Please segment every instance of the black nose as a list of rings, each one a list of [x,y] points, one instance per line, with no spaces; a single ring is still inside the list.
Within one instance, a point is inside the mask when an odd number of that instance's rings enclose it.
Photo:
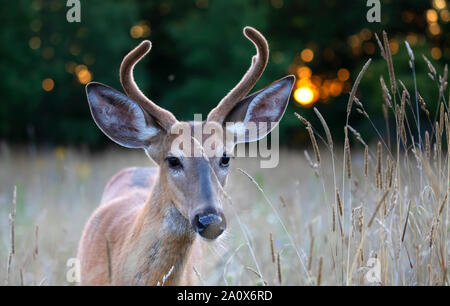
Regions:
[[[226,227],[226,223],[225,218],[223,214],[206,213],[196,214],[193,220],[193,227],[197,233],[204,238],[212,240],[215,239],[222,234]]]

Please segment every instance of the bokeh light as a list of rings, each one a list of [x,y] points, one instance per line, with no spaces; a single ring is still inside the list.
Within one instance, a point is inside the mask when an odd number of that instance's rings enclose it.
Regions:
[[[311,49],[307,48],[308,49],[304,49],[301,53],[301,59],[306,62],[310,62],[312,61],[314,57],[314,53]]]
[[[450,21],[450,13],[449,11],[445,9],[440,12],[440,16],[443,22],[446,23]]]
[[[41,39],[38,37],[32,37],[29,41],[29,45],[31,49],[35,50],[40,48],[41,44]]]
[[[92,73],[88,70],[87,66],[83,65],[79,65],[75,67],[75,73],[78,79],[78,80],[81,84],[85,84],[89,83],[92,79]]]
[[[342,68],[337,71],[337,78],[327,78],[327,75],[314,75],[310,67],[306,66],[300,66],[296,68],[296,73],[298,77],[298,81],[296,83],[293,97],[299,105],[308,107],[312,105],[320,99],[323,102],[328,102],[331,97],[336,97],[344,93],[348,93],[350,85],[348,81],[350,77],[350,73],[348,69]]]
[[[47,78],[42,81],[42,88],[46,91],[48,92],[53,90],[54,88],[54,84],[55,86],[53,79],[49,78]]]
[[[312,72],[310,68],[306,66],[301,66],[303,67],[299,67],[297,71],[297,74],[300,79],[303,79],[310,78],[312,74]]]
[[[440,48],[438,47],[433,47],[431,50],[431,55],[433,59],[438,60],[442,57],[442,52]]]
[[[131,37],[135,38],[139,38],[143,35],[143,31],[142,27],[139,26],[139,25],[135,25],[130,29],[130,33]]]
[[[346,69],[344,68],[342,68],[338,70],[337,75],[339,80],[343,82],[348,80],[350,76],[350,72]]]
[[[399,45],[397,40],[393,38],[393,39],[390,40],[389,44],[390,50],[391,48],[391,53],[395,55],[398,51],[399,47]]]
[[[314,94],[311,88],[306,87],[302,87],[295,90],[294,95],[295,100],[301,104],[306,106],[312,104],[314,99]]]
[[[435,36],[440,34],[441,30],[439,24],[437,23],[430,23],[428,27],[429,32],[433,35]]]
[[[429,9],[426,13],[426,17],[428,22],[430,23],[435,22],[437,22],[438,18],[438,16],[437,12],[433,9]]]
[[[446,1],[444,0],[433,0],[433,7],[438,10],[440,10],[446,8]]]
[[[140,21],[139,23],[131,27],[130,31],[130,35],[131,37],[136,39],[139,38],[144,38],[149,36],[151,31],[149,23],[146,21]]]

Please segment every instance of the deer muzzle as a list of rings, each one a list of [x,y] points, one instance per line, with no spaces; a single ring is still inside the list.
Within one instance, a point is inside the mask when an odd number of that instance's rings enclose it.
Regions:
[[[194,216],[192,221],[192,225],[195,231],[203,238],[209,240],[213,240],[220,236],[226,228],[226,222],[224,214],[222,212],[218,213],[206,212],[204,213],[199,213]]]

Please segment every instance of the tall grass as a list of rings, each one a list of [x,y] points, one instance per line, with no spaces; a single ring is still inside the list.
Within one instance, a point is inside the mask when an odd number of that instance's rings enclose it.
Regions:
[[[324,193],[324,201],[326,194],[335,194],[335,206],[331,202],[333,220],[331,232],[336,232],[335,237],[330,243],[335,261],[334,271],[341,277],[337,283],[348,285],[364,283],[360,272],[368,269],[364,260],[369,257],[374,258],[380,268],[379,285],[448,285],[448,242],[449,220],[448,195],[450,184],[450,171],[448,151],[449,137],[448,112],[448,102],[445,98],[448,70],[446,65],[443,74],[439,74],[431,62],[423,55],[429,69],[430,83],[435,82],[439,91],[438,107],[432,122],[427,105],[418,92],[414,66],[415,56],[409,45],[405,42],[410,59],[410,66],[414,84],[413,94],[410,93],[401,80],[396,80],[387,34],[383,31],[383,45],[377,37],[382,56],[386,61],[390,84],[389,90],[382,77],[380,81],[383,94],[383,105],[386,121],[392,116],[395,123],[395,144],[391,146],[390,132],[386,140],[373,123],[363,104],[355,95],[360,80],[370,64],[370,59],[360,72],[350,93],[347,110],[347,124],[344,128],[345,139],[343,151],[341,191],[335,175],[332,183]],[[369,121],[379,139],[377,148],[370,148],[355,129],[348,125],[354,104],[357,111]],[[349,135],[349,129],[355,137],[356,141],[364,146],[364,167],[358,167],[361,171],[353,173]],[[336,162],[326,121],[316,109],[328,140],[324,143],[331,155],[331,161]],[[313,128],[308,121],[297,114],[306,127],[312,141],[314,152],[318,151],[316,137],[312,132]],[[429,131],[421,128],[420,121],[419,100],[421,110],[430,121]],[[316,157],[316,163],[310,163],[314,169],[324,168]],[[334,218],[338,219],[340,235],[335,231]],[[425,147],[421,141],[425,136]],[[403,91],[399,91],[399,84]],[[316,175],[321,175],[319,170]]]

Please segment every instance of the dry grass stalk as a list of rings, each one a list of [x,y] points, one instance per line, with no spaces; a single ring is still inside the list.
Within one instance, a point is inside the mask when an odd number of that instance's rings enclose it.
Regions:
[[[303,117],[297,113],[295,111],[295,116],[304,124],[306,125],[306,128],[309,134],[312,144],[315,155],[316,161],[318,167],[320,164],[320,151],[318,147],[318,146],[311,123]]]
[[[439,134],[440,134],[440,126],[439,122],[436,121],[435,124],[435,137],[437,152],[437,156],[436,156],[439,160],[440,162],[441,151],[442,147],[441,146],[441,138]]]
[[[11,272],[12,260],[15,254],[15,218],[16,214],[17,198],[17,186],[14,186],[13,197],[13,205],[11,213],[9,214],[10,232],[10,247],[7,264],[7,271],[6,275],[5,284],[8,284],[9,282]]]
[[[405,220],[405,223],[403,229],[401,238],[401,242],[405,241],[404,240],[405,235],[408,223],[409,218],[409,214],[411,205],[411,201],[410,199],[408,206],[407,212]]]
[[[169,270],[163,277],[160,283],[159,280],[156,285],[159,286],[164,286],[167,279],[169,278],[173,271],[175,267],[176,266],[172,266]]]
[[[349,140],[348,136],[348,132],[347,125],[344,129],[345,137],[345,143],[344,147],[346,160],[346,166],[347,178],[351,180],[352,174],[351,154]]]
[[[351,221],[352,227],[351,236],[354,237],[355,233],[359,231],[360,229],[361,216],[362,210],[362,206],[359,206],[352,209],[351,217]]]
[[[386,107],[392,108],[392,98],[386,85],[384,80],[382,76],[380,76],[380,82],[382,90],[383,97],[383,101],[384,101]],[[387,108],[386,111],[387,113]]]
[[[17,186],[14,186],[13,197],[13,206],[12,211],[9,216],[10,221],[11,233],[10,240],[11,238],[11,254],[14,255],[15,253],[15,221],[17,205]]]
[[[364,173],[365,177],[368,177],[369,173],[369,149],[367,145],[365,146],[364,155]]]
[[[425,111],[426,116],[429,118],[430,113],[428,109],[426,107],[426,103],[420,94],[418,96],[418,100],[421,108],[424,113]]]
[[[269,237],[270,239],[270,246],[272,261],[272,263],[275,263],[275,256],[274,245],[273,236],[271,232]]]
[[[201,275],[195,266],[193,266],[193,270],[199,280],[202,285],[205,285],[205,283],[202,277],[201,276]]]
[[[318,177],[319,177],[319,173],[318,171],[319,165],[317,163],[313,162],[307,150],[304,150],[304,154],[306,159],[307,160],[309,165],[314,171],[315,176]]]
[[[338,222],[340,231],[340,235],[342,239],[343,238],[345,237],[344,232],[343,226],[342,223],[342,216],[340,216],[339,212],[337,218]],[[340,210],[338,209],[340,208],[336,207],[336,210]],[[335,205],[337,206],[339,205]]]
[[[378,203],[368,223],[367,228],[370,228],[374,220],[379,209],[384,202],[389,192],[389,190],[386,190],[381,198]]]
[[[406,114],[405,110],[405,106],[407,98],[407,92],[405,89],[402,93],[401,102],[400,107],[397,113],[399,133],[402,140],[405,145],[407,143],[407,139],[405,125],[404,123]]]
[[[337,207],[338,205],[339,216],[343,217],[343,209],[341,199],[341,197],[338,189],[336,189]]]
[[[429,133],[427,130],[425,133],[425,148],[426,156],[427,160],[429,160],[431,156],[431,152],[430,141]]]
[[[362,232],[364,225],[364,217],[363,206],[361,206],[360,212],[358,220],[358,229],[359,233],[363,233]]]
[[[265,286],[268,285],[266,281],[264,280],[259,272],[252,268],[248,266],[245,266],[245,270],[246,269],[254,274],[259,278],[261,279]]]
[[[336,207],[338,213],[337,218],[339,225],[341,236],[343,239],[344,235],[343,227],[342,223],[343,213],[343,207],[340,194],[338,189],[336,189],[336,202],[337,200]]]
[[[108,275],[109,283],[112,284],[112,267],[111,256],[109,240],[107,238],[106,241],[106,247],[107,259],[108,271]]]
[[[437,148],[437,145],[438,144],[434,143],[433,148],[433,158],[436,163],[437,159],[437,150],[438,152]],[[438,125],[438,122],[435,123]]]
[[[320,286],[322,281],[322,273],[323,261],[323,257],[321,256],[319,260],[318,276],[317,279],[317,285]]]
[[[348,130],[350,130],[355,137],[362,145],[366,147],[367,146],[366,142],[362,139],[362,137],[359,132],[357,132],[354,128],[349,125],[347,125]]]
[[[362,109],[364,109],[364,108],[360,100],[355,96],[354,99],[355,104]]]
[[[415,61],[415,57],[413,52],[408,42],[409,41],[405,41],[405,43],[409,57],[410,57],[410,64],[412,67],[412,63]]]
[[[313,256],[314,246],[315,239],[312,233],[312,230],[310,226],[309,230],[310,234],[310,240],[309,253],[308,266],[308,270],[311,271],[312,267]]]
[[[11,271],[11,267],[13,254],[10,252],[9,252],[7,264],[7,273],[5,281],[6,286],[7,285],[9,284],[9,280]]]
[[[39,253],[38,243],[39,239],[39,227],[37,224],[35,227],[35,245],[33,253],[33,259],[35,260],[37,257]]]
[[[369,221],[365,230],[362,234],[360,242],[355,254],[353,260],[348,276],[347,283],[350,283],[351,275],[353,275],[353,271],[355,270],[356,264],[356,263],[362,252],[365,239],[367,235],[367,232],[370,228],[376,215],[378,212],[381,206],[384,202],[390,190],[386,190],[383,195],[378,202],[374,211]]]
[[[446,203],[447,203],[448,195],[450,188],[450,187],[449,187],[441,204],[438,211],[438,217],[440,217],[442,213]]]
[[[382,173],[382,146],[381,142],[378,142],[377,149],[377,156],[376,175],[376,187],[381,190],[382,188],[383,190]]]
[[[428,264],[427,266],[429,274],[429,286],[432,286],[433,284],[433,270],[431,264]]]
[[[448,84],[447,79],[448,81],[448,66],[446,63],[444,67],[444,72],[442,78],[440,78],[440,86],[439,90],[440,92],[440,96],[444,96],[443,95],[446,89]]]
[[[320,151],[315,137],[312,128],[311,124],[308,124],[306,128],[309,134],[310,138],[313,148],[314,151],[317,164],[320,165],[321,158],[320,155]]]
[[[282,283],[282,279],[281,266],[281,258],[280,260],[281,255],[279,251],[277,254],[277,272],[279,285],[283,284]]]
[[[411,97],[410,94],[407,89],[403,82],[400,79],[399,82],[404,92],[405,90],[406,94],[408,103],[409,102],[410,102]]]
[[[283,208],[286,208],[287,206],[286,200],[285,200],[283,196],[279,195],[281,196],[279,196],[280,200],[281,203]]]
[[[359,108],[355,109],[357,110],[357,112],[364,116],[364,117],[368,119],[369,117],[367,113],[363,110]]]
[[[333,206],[332,209],[332,232],[335,232],[336,230],[336,212]]]
[[[22,267],[19,271],[20,279],[20,285],[23,286],[24,286],[24,278],[23,271]]]
[[[449,118],[448,113],[445,113],[444,118],[446,128],[447,138],[450,140],[450,131]],[[447,143],[448,148],[449,146],[450,148],[450,142],[449,140]]]
[[[434,80],[436,77],[437,76],[437,72],[435,68],[429,60],[424,54],[423,57],[433,77],[432,79]]]
[[[294,112],[295,116],[304,124],[307,126],[310,125],[309,121],[307,120],[299,114],[296,112]]]
[[[391,52],[388,39],[387,34],[384,30],[383,32],[384,50],[385,50],[387,65],[388,63],[388,69],[390,80],[392,93],[395,95],[397,88],[393,63],[392,55]]]
[[[323,127],[327,138],[327,142],[331,152],[332,150],[333,152],[333,142],[331,134],[328,126],[325,120],[321,114],[315,106],[314,109],[314,110],[321,123]]]
[[[374,33],[377,43],[380,49],[381,56],[386,60],[387,60],[385,51],[383,46],[377,34],[378,33]]]
[[[435,226],[438,221],[437,219],[436,222],[432,222],[432,224],[429,236],[429,248],[432,248],[433,243],[434,239]]]
[[[356,79],[350,92],[347,108],[347,125],[348,123],[348,118],[349,118],[352,106],[356,93],[356,91],[362,78],[364,74],[368,68],[371,62],[371,59],[369,59],[365,64],[358,75]]]
[[[391,160],[389,156],[390,155],[387,155],[386,160],[386,172],[385,176],[386,180],[386,184],[385,185],[389,188],[393,187],[392,186],[393,178],[394,167],[394,163]]]
[[[388,108],[385,103],[382,106],[383,116],[385,120],[386,134],[386,138],[388,141],[389,149],[390,147],[390,137],[391,139],[390,132],[389,117]]]

